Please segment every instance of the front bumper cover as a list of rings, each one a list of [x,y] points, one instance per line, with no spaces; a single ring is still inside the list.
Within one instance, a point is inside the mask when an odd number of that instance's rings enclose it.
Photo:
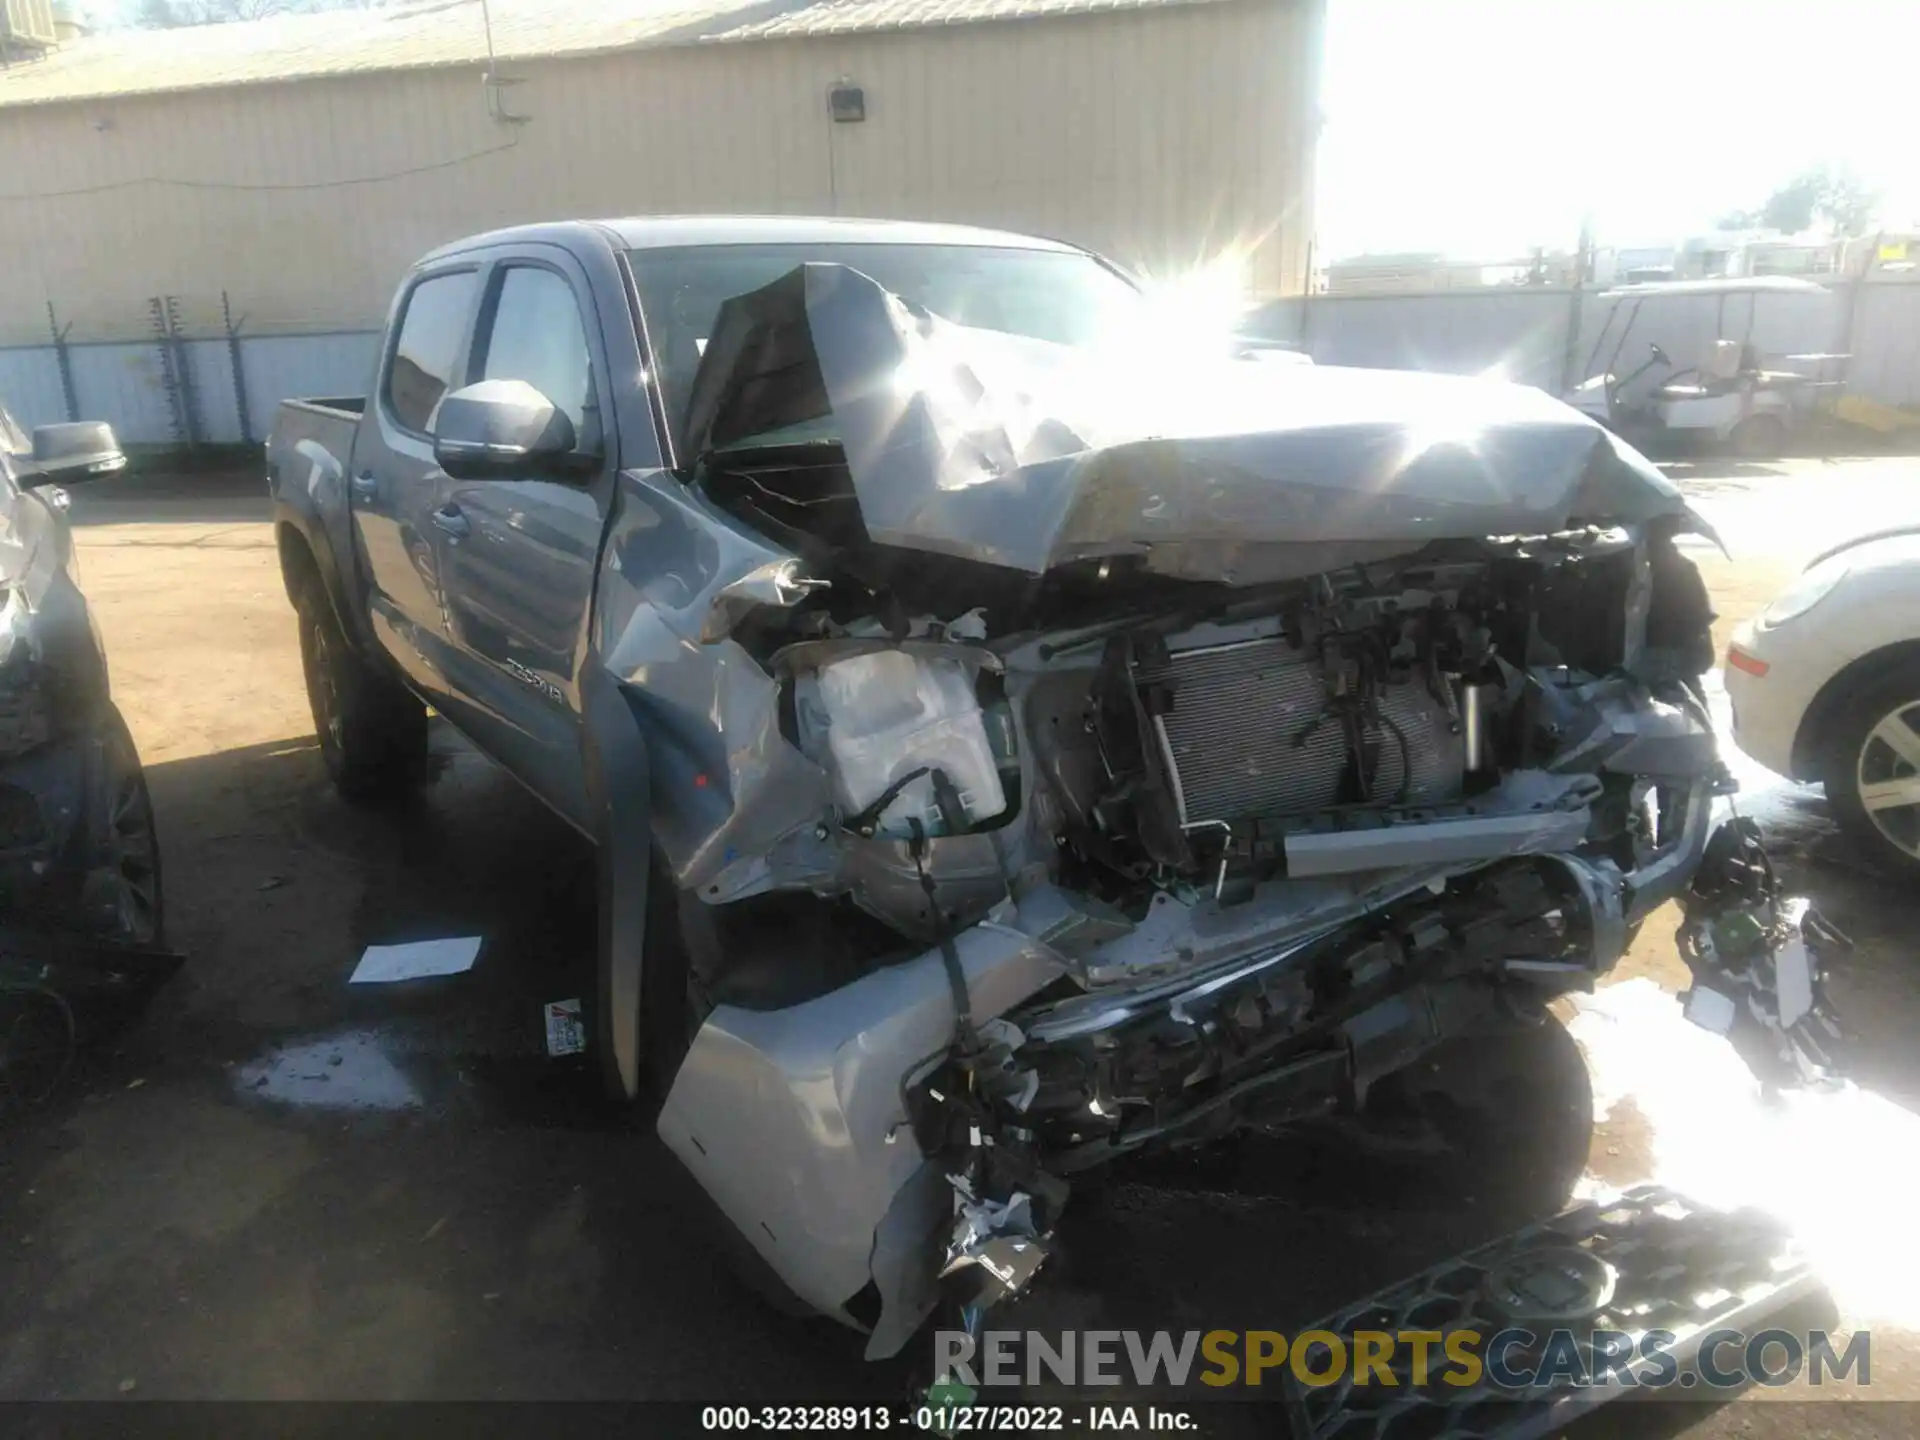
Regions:
[[[935,1161],[920,1153],[907,1108],[906,1093],[945,1059],[954,1024],[952,993],[937,947],[795,1007],[763,1011],[720,1005],[698,1032],[657,1120],[659,1135],[796,1297],[817,1311],[856,1324],[842,1307],[871,1284],[882,1305],[867,1351],[874,1358],[892,1353],[908,1339],[937,1299],[932,1257],[952,1219],[953,1195]],[[1585,986],[1619,959],[1629,925],[1684,889],[1707,844],[1712,786],[1702,781],[1685,792],[1683,814],[1670,842],[1633,873],[1570,855],[1542,856],[1568,868],[1587,911],[1592,953],[1585,961],[1510,978],[1561,988]],[[954,937],[976,1024],[1001,1016],[1074,968],[1038,934],[1020,928],[1022,907],[1007,906]],[[1270,936],[1185,978],[1191,984],[1296,946]]]

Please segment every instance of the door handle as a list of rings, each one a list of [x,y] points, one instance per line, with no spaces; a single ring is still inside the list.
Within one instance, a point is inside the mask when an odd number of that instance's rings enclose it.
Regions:
[[[431,518],[432,522],[436,528],[456,540],[467,538],[471,531],[470,521],[457,507],[449,505],[433,512]]]

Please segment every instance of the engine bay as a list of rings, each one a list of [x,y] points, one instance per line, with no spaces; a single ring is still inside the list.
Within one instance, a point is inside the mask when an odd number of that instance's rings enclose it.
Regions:
[[[816,598],[764,616],[748,637],[782,687],[783,733],[830,778],[832,808],[809,868],[789,883],[847,896],[907,939],[931,939],[936,909],[963,926],[1043,875],[1124,927],[1138,923],[1159,896],[1235,906],[1266,884],[1578,846],[1628,868],[1656,841],[1673,782],[1711,764],[1711,746],[1690,681],[1707,662],[1705,591],[1668,536],[1591,528],[1551,537],[1434,544],[1421,554],[1244,590],[1149,579],[1108,567],[1109,600],[1099,607],[1030,582],[1026,598],[946,616],[909,615],[893,590],[868,591],[864,618],[841,619],[848,593],[863,584],[836,567]],[[1613,752],[1631,741],[1678,746],[1665,782],[1612,762]],[[995,622],[1019,619],[1028,627],[1000,634]],[[1614,736],[1624,712],[1648,711]]]

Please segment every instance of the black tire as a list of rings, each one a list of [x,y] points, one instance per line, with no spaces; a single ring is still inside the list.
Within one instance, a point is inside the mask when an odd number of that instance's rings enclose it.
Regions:
[[[372,669],[350,648],[325,597],[310,595],[299,611],[301,657],[316,733],[330,778],[341,797],[358,804],[392,803],[412,792],[426,776],[428,747],[427,713],[421,702],[396,682]]]
[[[160,854],[153,805],[134,741],[121,714],[109,703],[99,725],[99,772],[91,806],[93,815],[80,900],[84,923],[90,932],[128,945],[163,946],[165,933]]]
[[[1920,805],[1886,804],[1888,790],[1863,796],[1863,787],[1896,786],[1912,779],[1915,794],[1920,791],[1920,662],[1908,660],[1867,681],[1848,696],[1829,725],[1822,747],[1821,775],[1836,818],[1849,834],[1889,869],[1907,876],[1920,876]]]

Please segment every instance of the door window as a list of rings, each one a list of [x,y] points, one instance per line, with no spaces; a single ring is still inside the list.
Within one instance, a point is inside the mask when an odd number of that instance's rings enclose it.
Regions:
[[[448,389],[460,360],[460,349],[471,307],[477,275],[469,271],[428,277],[414,287],[407,300],[386,383],[385,402],[394,419],[411,430],[426,434],[435,407]]]
[[[540,391],[556,408],[567,415],[583,448],[597,438],[597,411],[591,357],[580,309],[570,284],[555,271],[533,266],[515,266],[504,269],[484,350],[481,378],[522,380]]]

